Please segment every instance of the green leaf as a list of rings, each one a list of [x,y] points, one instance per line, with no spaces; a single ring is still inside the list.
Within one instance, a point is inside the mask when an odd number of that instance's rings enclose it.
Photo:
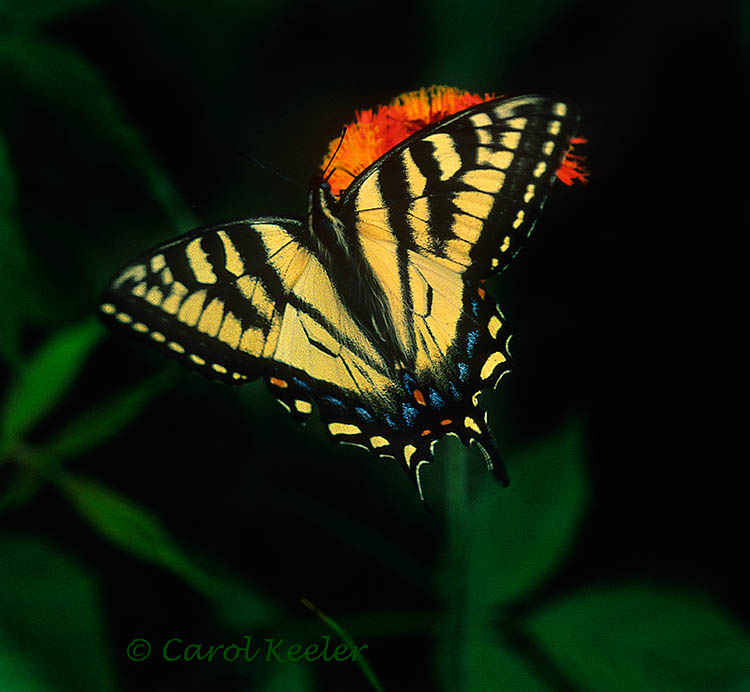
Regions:
[[[20,331],[23,317],[28,307],[26,292],[29,287],[28,275],[31,264],[16,219],[17,204],[15,178],[5,140],[0,136],[0,263],[2,267],[0,274],[0,332],[3,336],[0,340],[0,356],[17,366],[20,361]]]
[[[610,692],[657,692],[726,691],[735,689],[750,676],[750,639],[726,613],[699,595],[645,585],[633,584],[617,587],[596,589],[573,595],[533,614],[526,623],[527,630],[541,645],[568,678],[585,690],[606,690]]]
[[[70,385],[103,332],[103,328],[92,318],[82,323],[61,329],[25,364],[11,388],[5,409],[2,424],[2,432],[4,436],[13,440],[20,438],[26,431],[54,407]]]
[[[488,483],[483,486],[471,504],[467,565],[467,594],[472,612],[489,615],[492,607],[519,598],[540,584],[552,573],[571,546],[582,518],[588,493],[586,474],[583,465],[583,433],[581,423],[575,420],[560,432],[510,460],[511,485],[506,489]]]
[[[468,468],[470,451],[457,441],[452,440],[443,446],[440,459],[445,463],[445,552],[443,564],[436,574],[437,589],[443,599],[442,620],[439,630],[436,665],[437,676],[444,689],[466,689],[466,673],[467,638],[474,623],[467,611],[468,598],[467,561],[470,526],[470,514],[468,494]]]
[[[232,580],[222,579],[203,569],[182,550],[178,546],[160,520],[145,508],[94,481],[68,474],[58,478],[57,483],[75,509],[105,538],[139,558],[171,571],[195,589],[216,602],[219,607],[226,609],[233,608],[244,613],[243,627],[249,622],[269,621],[277,616],[277,610],[266,600],[251,589]]]
[[[315,689],[312,677],[308,667],[300,663],[294,663],[292,664],[279,666],[277,671],[263,689],[263,692],[287,692],[292,689],[296,692],[309,692]]]
[[[352,651],[358,648],[352,636],[345,630],[333,619],[321,611],[307,599],[303,598],[302,603],[318,616],[349,648]],[[355,661],[372,688],[378,692],[383,692],[383,689],[378,680],[365,655],[360,652]]]
[[[473,619],[464,619],[458,631],[450,618],[446,618],[437,629],[436,645],[433,651],[433,666],[437,688],[449,692],[456,690],[489,690],[535,692],[546,692],[550,689],[540,680],[533,669],[500,641],[489,623]]]
[[[170,570],[201,591],[205,591],[208,587],[204,576],[178,547],[159,519],[141,506],[94,481],[68,474],[57,481],[73,506],[96,530],[113,543],[142,559]]]
[[[106,692],[115,688],[97,589],[92,579],[79,565],[47,543],[31,538],[0,533],[0,677],[3,689],[39,692],[49,690],[94,690]]]
[[[44,22],[66,17],[97,5],[103,4],[102,0],[35,0],[31,2],[23,0],[4,0],[0,10],[0,17],[4,17],[12,25],[34,25]]]
[[[51,681],[44,678],[38,667],[37,663],[32,656],[28,654],[24,647],[16,643],[5,631],[4,625],[0,622],[0,680],[2,680],[4,689],[12,690],[16,692],[62,692],[61,688]]]
[[[551,688],[541,681],[532,668],[516,654],[502,645],[488,628],[476,627],[467,632],[466,645],[463,654],[464,673],[462,690],[489,690],[535,692],[552,692]],[[451,650],[447,649],[443,655],[451,655]],[[450,686],[443,689],[450,690]]]
[[[446,559],[438,579],[438,589],[442,593],[444,602],[442,621],[439,626],[434,658],[434,667],[439,685],[443,690],[521,690],[532,692],[547,690],[527,665],[498,641],[489,619],[492,612],[487,606],[481,612],[474,607],[475,597],[471,592],[473,586],[470,580],[475,573],[470,560],[481,559],[475,551],[475,510],[468,496],[468,473],[471,451],[456,442],[450,455],[445,458],[446,478]],[[498,532],[505,531],[501,523],[494,526]]]
[[[141,412],[148,401],[165,388],[169,378],[159,377],[121,392],[98,404],[70,421],[43,446],[43,451],[51,457],[62,459],[79,455],[104,442],[115,435],[130,424]]]

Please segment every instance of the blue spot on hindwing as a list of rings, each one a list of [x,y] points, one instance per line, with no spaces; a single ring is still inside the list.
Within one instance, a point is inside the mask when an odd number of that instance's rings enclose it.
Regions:
[[[467,357],[471,358],[474,350],[478,342],[479,338],[479,330],[473,330],[466,335],[466,349]]]
[[[402,382],[407,391],[411,392],[416,386],[416,381],[412,374],[408,372],[404,371],[402,377]]]
[[[389,427],[393,429],[398,429],[398,426],[391,417],[390,415],[386,414],[384,414],[383,418]]]
[[[359,407],[355,407],[355,411],[359,416],[362,420],[372,421],[373,419],[370,413],[366,409]]]
[[[339,408],[344,408],[344,405],[342,401],[334,397],[327,395],[321,396],[321,400],[326,401],[330,403]]]
[[[435,408],[441,408],[445,405],[445,401],[439,393],[434,389],[430,388],[428,392],[428,397],[431,405]]]
[[[479,300],[475,299],[471,301],[471,310],[474,316],[478,318],[479,310]]]
[[[459,371],[459,375],[460,379],[464,382],[468,379],[469,373],[469,367],[466,363],[460,362],[457,365]]]
[[[295,377],[291,378],[291,382],[298,387],[302,389],[307,391],[311,391],[312,387],[307,383]]]
[[[417,409],[410,404],[404,403],[402,405],[402,410],[403,416],[408,426],[411,427],[413,426],[418,414]]]
[[[455,400],[460,400],[461,396],[458,390],[453,382],[449,382],[448,385],[449,389]]]

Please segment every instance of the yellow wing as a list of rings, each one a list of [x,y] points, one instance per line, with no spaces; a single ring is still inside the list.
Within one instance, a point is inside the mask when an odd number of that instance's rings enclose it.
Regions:
[[[507,99],[498,99],[477,105],[413,135],[366,169],[343,194],[336,213],[344,224],[352,228],[364,255],[386,296],[397,336],[417,375],[453,378],[455,371],[451,350],[458,347],[470,327],[462,321],[476,322],[471,309],[480,281],[506,267],[530,232],[550,188],[578,121],[566,104],[536,95]]]
[[[293,371],[369,403],[374,408],[383,408],[383,395],[392,389],[392,370],[350,314],[318,258],[302,241],[301,223],[283,219],[262,219],[201,229],[152,251],[119,272],[102,301],[101,312],[110,320],[162,346],[167,351],[209,375],[231,383],[241,383],[262,374],[281,382]],[[299,406],[308,412],[309,406],[303,403]]]

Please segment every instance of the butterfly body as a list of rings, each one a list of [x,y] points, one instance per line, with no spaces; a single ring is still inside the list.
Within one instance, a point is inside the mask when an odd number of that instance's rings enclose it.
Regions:
[[[530,232],[578,121],[563,103],[531,96],[491,101],[469,108],[409,137],[365,169],[337,199],[320,177],[312,182],[307,218],[301,220],[269,217],[238,221],[198,230],[146,253],[119,273],[103,298],[101,310],[106,320],[139,335],[207,375],[235,385],[263,375],[273,395],[298,419],[306,419],[315,404],[332,438],[399,461],[417,484],[419,465],[432,459],[433,445],[446,434],[455,434],[464,444],[477,443],[501,482],[508,480],[477,396],[497,384],[510,368],[507,324],[482,282],[505,267]]]

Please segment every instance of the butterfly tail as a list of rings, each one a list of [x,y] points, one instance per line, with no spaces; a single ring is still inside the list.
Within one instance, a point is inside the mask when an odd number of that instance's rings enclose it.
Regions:
[[[509,479],[504,461],[501,456],[493,435],[489,429],[485,429],[481,437],[472,439],[472,443],[476,445],[480,450],[485,458],[488,468],[503,487],[508,487],[509,483]]]

